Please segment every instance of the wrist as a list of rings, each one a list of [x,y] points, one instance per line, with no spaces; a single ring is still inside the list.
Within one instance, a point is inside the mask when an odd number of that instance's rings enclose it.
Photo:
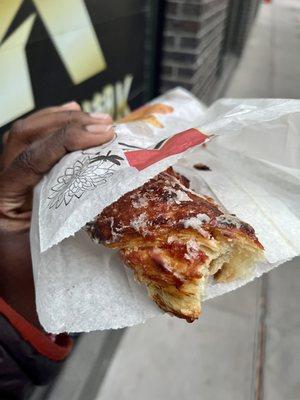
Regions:
[[[31,259],[29,239],[29,231],[16,231],[3,229],[3,224],[0,230],[0,268],[1,272],[0,289],[0,296],[12,307],[25,318],[35,326],[39,326],[35,304],[34,285],[33,280]]]

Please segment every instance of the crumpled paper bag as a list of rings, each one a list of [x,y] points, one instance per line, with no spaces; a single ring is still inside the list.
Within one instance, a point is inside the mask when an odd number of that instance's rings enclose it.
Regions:
[[[116,252],[94,243],[81,228],[106,206],[128,191],[141,185],[150,178],[171,165],[191,179],[191,187],[202,194],[209,194],[230,211],[252,225],[265,248],[266,261],[256,265],[251,276],[231,283],[216,284],[212,280],[208,286],[205,298],[211,298],[237,288],[265,272],[300,254],[300,100],[219,100],[208,110],[189,93],[180,88],[171,91],[150,103],[156,105],[150,119],[119,124],[117,128],[117,137],[113,142],[100,147],[70,154],[63,158],[42,181],[35,190],[31,234],[31,243],[37,307],[40,320],[46,331],[55,333],[64,332],[76,332],[120,328],[137,324],[162,313],[148,297],[145,288],[134,281],[132,272],[123,266]],[[210,167],[209,171],[197,171],[192,165],[200,161]],[[160,109],[157,105],[168,105]],[[173,112],[162,113],[167,109]]]

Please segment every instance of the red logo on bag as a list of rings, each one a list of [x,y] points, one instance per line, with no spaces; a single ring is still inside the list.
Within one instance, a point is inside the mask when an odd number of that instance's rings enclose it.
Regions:
[[[193,128],[179,133],[166,140],[159,149],[145,149],[130,151],[128,151],[125,153],[130,166],[137,168],[138,170],[142,170],[147,167],[167,157],[177,154],[181,153],[194,146],[200,144],[204,143],[208,138],[208,136]]]

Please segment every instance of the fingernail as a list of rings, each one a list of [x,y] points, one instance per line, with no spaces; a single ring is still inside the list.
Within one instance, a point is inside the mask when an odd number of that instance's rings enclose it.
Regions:
[[[90,116],[94,118],[103,119],[110,119],[110,115],[106,113],[94,112],[89,114],[91,115]]]
[[[89,125],[85,128],[90,132],[95,133],[102,133],[107,131],[111,129],[112,127],[112,125]]]
[[[62,105],[62,107],[67,108],[74,108],[74,107],[78,108],[79,107],[80,109],[80,105],[75,101],[71,101],[71,102],[66,103]]]

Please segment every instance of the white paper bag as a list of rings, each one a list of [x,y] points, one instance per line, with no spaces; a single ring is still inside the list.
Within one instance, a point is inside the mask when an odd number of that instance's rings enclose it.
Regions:
[[[212,280],[207,289],[206,298],[211,298],[237,288],[265,272],[300,254],[300,100],[220,100],[207,110],[191,95],[182,89],[176,89],[157,99],[151,103],[168,105],[173,111],[165,114],[155,113],[154,117],[158,120],[160,127],[144,121],[121,124],[117,127],[117,138],[107,145],[81,152],[75,152],[64,157],[35,189],[31,236],[31,243],[37,306],[40,320],[46,331],[57,333],[65,331],[76,332],[125,327],[144,322],[146,319],[162,313],[148,297],[145,288],[134,281],[131,271],[123,266],[116,252],[93,243],[81,228],[106,206],[128,191],[137,187],[167,167],[176,164],[175,168],[191,179],[192,188],[202,194],[207,193],[214,197],[230,211],[252,225],[266,250],[266,262],[255,266],[252,276],[227,284],[215,284]],[[202,162],[210,167],[211,171],[199,171],[193,168],[195,162]],[[205,142],[206,146],[200,148],[200,144]]]

